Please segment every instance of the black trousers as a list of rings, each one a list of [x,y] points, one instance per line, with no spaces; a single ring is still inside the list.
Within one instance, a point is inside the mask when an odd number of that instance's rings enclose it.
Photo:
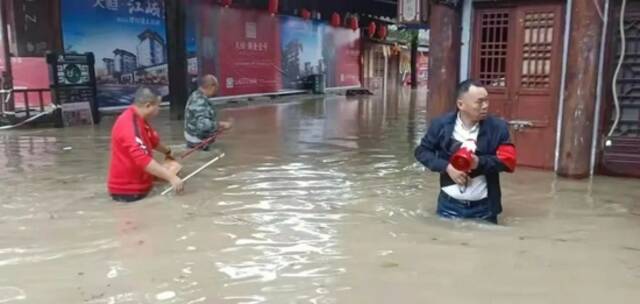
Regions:
[[[135,202],[144,199],[147,195],[148,194],[129,195],[115,194],[111,194],[112,199],[117,202],[121,202],[128,203]]]

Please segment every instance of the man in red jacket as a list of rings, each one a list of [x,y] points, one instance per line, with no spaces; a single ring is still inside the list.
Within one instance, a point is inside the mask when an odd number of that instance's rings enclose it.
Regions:
[[[111,196],[115,201],[124,202],[133,202],[145,198],[151,190],[153,185],[153,175],[170,182],[177,192],[183,191],[183,182],[176,174],[168,170],[152,158],[152,149],[162,153],[168,158],[172,158],[172,153],[169,148],[160,143],[160,139],[156,131],[149,125],[148,120],[158,115],[161,99],[148,88],[141,88],[136,92],[134,103],[118,117],[112,129],[111,148],[111,160],[108,181],[108,189]]]

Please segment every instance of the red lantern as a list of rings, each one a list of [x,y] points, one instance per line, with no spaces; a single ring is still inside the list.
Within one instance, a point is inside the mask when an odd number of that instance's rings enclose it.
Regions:
[[[353,16],[350,19],[350,25],[349,23],[350,28],[354,31],[358,30],[359,26],[359,23],[357,17]]]
[[[311,17],[311,13],[310,11],[306,9],[302,9],[301,12],[301,17],[305,20],[309,20]]]
[[[368,26],[368,34],[369,38],[373,38],[373,37],[376,32],[376,26],[375,22],[371,21]]]
[[[279,2],[278,0],[269,0],[268,9],[269,13],[273,16],[278,12]]]
[[[232,4],[232,0],[221,0],[221,2],[224,7],[228,7]]]
[[[387,26],[385,25],[381,25],[378,29],[378,37],[382,40],[384,40],[386,38],[387,34]]]
[[[334,12],[331,17],[331,25],[335,27],[336,27],[340,26],[341,22],[341,18],[339,14],[336,12]]]

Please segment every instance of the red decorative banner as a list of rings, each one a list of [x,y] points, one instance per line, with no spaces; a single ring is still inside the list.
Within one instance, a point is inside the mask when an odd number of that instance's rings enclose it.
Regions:
[[[275,92],[280,90],[282,84],[280,68],[280,38],[277,19],[262,11],[252,11],[232,9],[224,9],[219,13],[218,26],[218,54],[219,78],[221,89],[221,95],[238,95],[245,94]]]
[[[360,72],[360,37],[359,33],[348,29],[326,27],[333,33],[329,37],[334,40],[333,47],[335,47],[335,51],[333,61],[335,66],[334,75],[335,82],[327,84],[329,86],[341,87],[348,86],[355,86],[360,85],[360,80],[359,76]]]

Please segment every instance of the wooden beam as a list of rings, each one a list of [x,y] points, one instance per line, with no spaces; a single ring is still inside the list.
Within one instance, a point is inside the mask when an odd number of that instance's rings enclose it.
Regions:
[[[597,11],[593,7],[594,3],[604,8],[604,0],[596,0],[592,1],[573,1],[571,27],[568,52],[565,97],[561,133],[559,163],[557,174],[564,177],[581,178],[589,177],[590,172],[590,157],[593,134],[593,122],[595,108],[599,52],[602,26],[602,20]]]
[[[460,50],[461,31],[460,18],[460,12],[458,8],[440,2],[432,3],[430,14],[430,51],[427,106],[427,115],[430,121],[433,118],[455,109],[455,93],[459,78]]]

